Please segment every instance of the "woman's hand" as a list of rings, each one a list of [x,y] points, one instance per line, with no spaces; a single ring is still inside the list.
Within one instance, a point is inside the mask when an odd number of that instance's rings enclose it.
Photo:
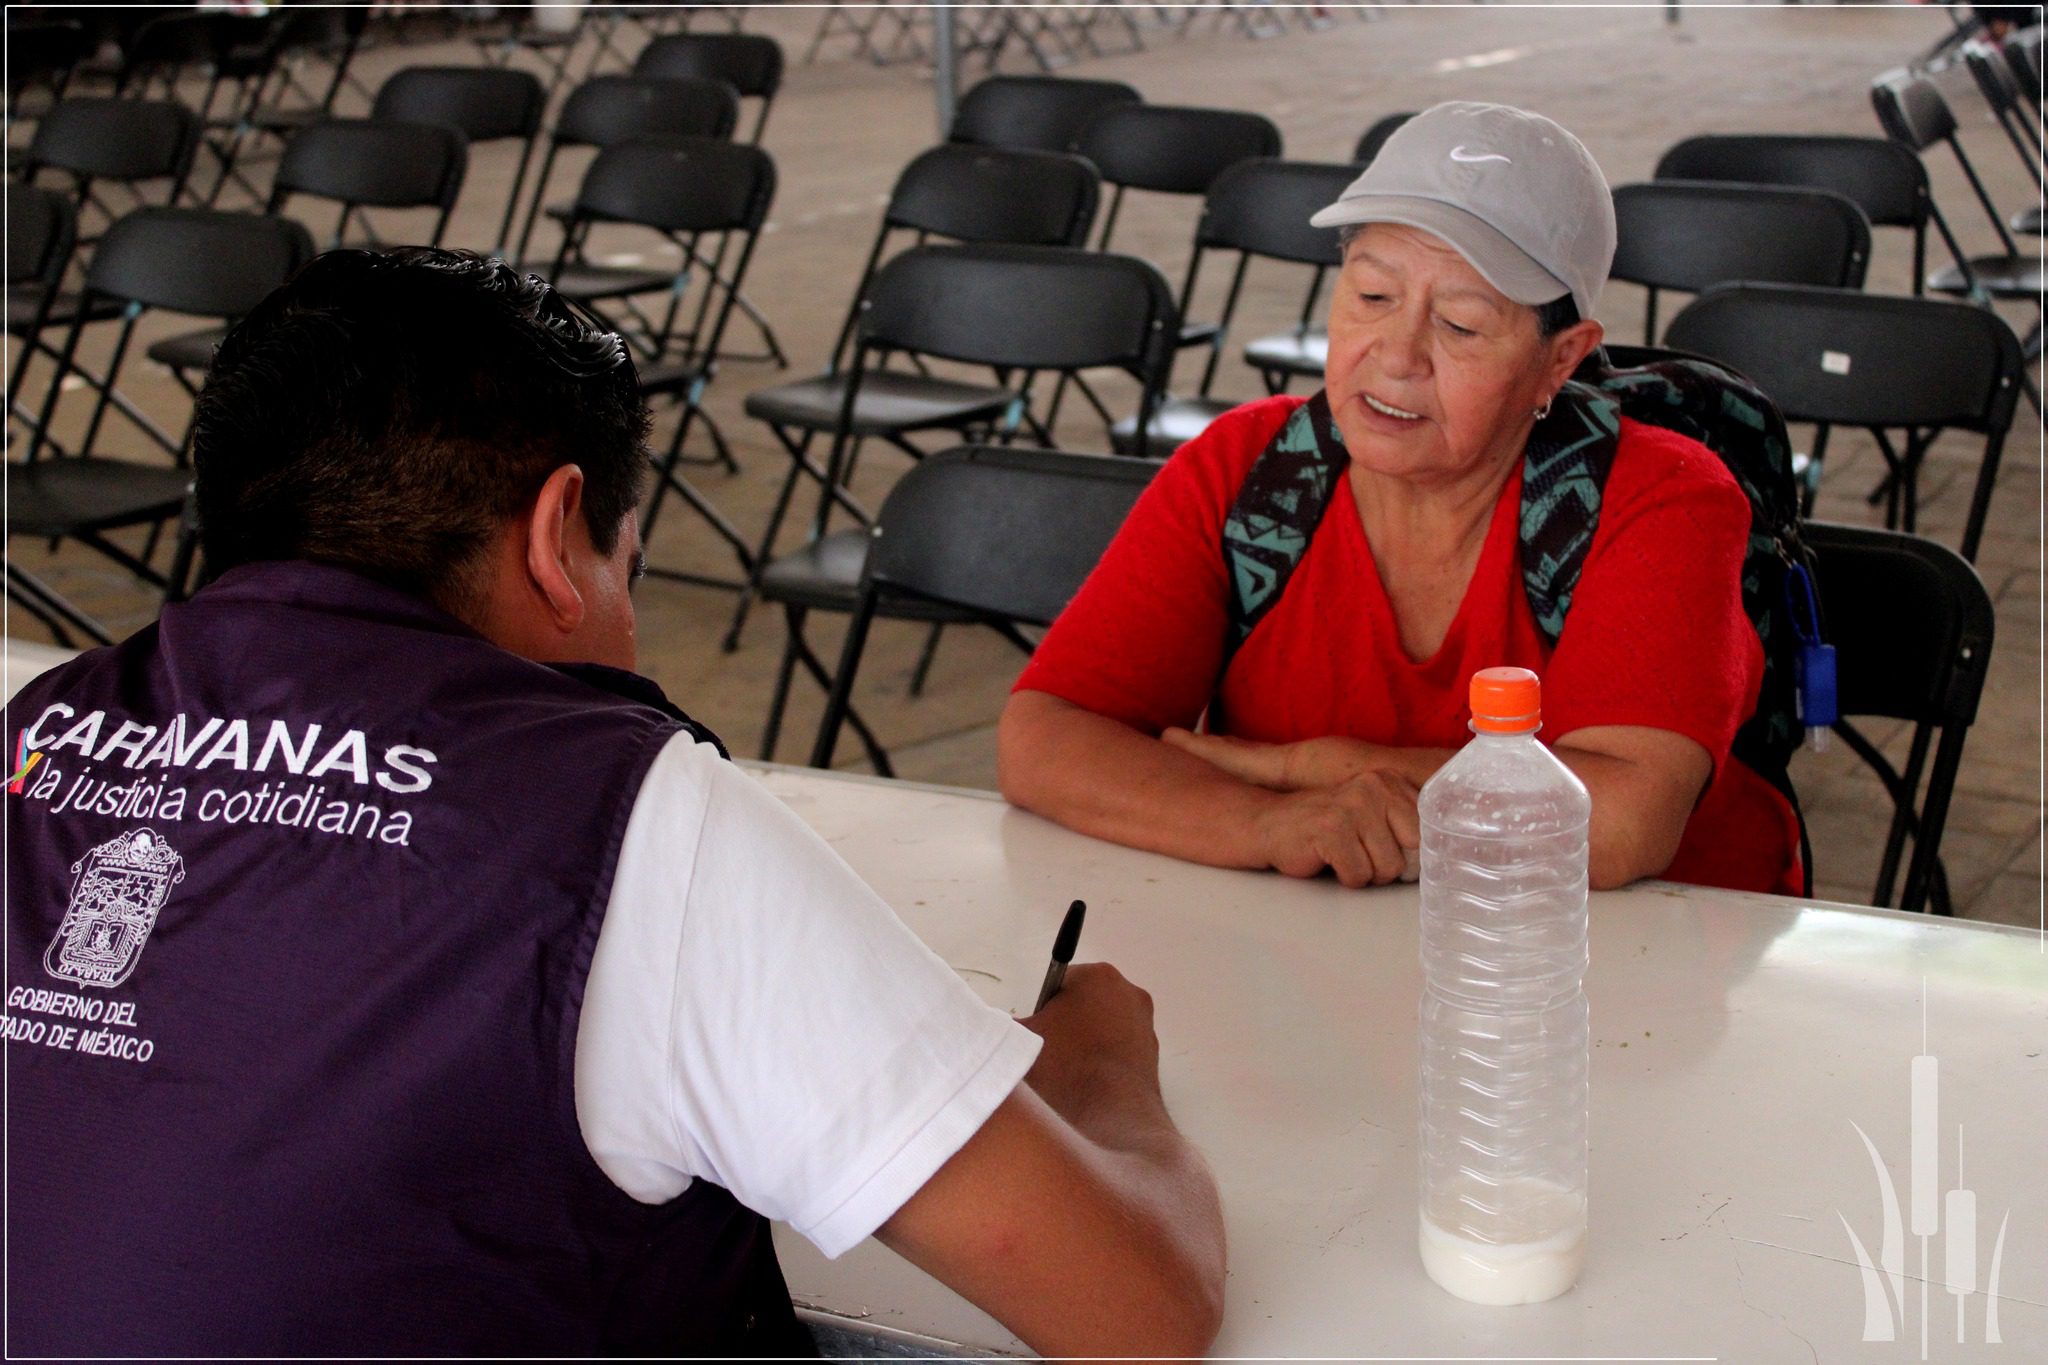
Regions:
[[[1258,845],[1266,864],[1289,876],[1314,877],[1327,866],[1347,888],[1381,885],[1411,876],[1419,843],[1418,788],[1404,776],[1384,769],[1372,769],[1334,786],[1306,788],[1285,793],[1265,807],[1253,822]]]

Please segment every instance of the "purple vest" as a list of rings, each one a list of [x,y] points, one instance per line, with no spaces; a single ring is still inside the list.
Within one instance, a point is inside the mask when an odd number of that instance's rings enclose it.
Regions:
[[[4,713],[10,774],[23,736],[39,758],[6,801],[8,1347],[36,1355],[480,1355],[808,1353],[762,1219],[704,1180],[661,1207],[636,1203],[599,1172],[581,1140],[574,1104],[574,1052],[583,991],[628,816],[649,764],[686,720],[647,681],[608,668],[551,669],[503,651],[419,600],[338,569],[292,562],[239,569],[118,647],[93,652],[29,684]]]

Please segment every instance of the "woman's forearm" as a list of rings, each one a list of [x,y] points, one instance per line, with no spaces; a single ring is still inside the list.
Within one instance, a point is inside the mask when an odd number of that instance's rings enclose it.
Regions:
[[[1026,690],[1011,695],[998,730],[999,783],[1004,797],[1015,805],[1092,836],[1212,866],[1262,869],[1270,864],[1255,830],[1256,819],[1278,796],[1121,723],[1046,693]]]

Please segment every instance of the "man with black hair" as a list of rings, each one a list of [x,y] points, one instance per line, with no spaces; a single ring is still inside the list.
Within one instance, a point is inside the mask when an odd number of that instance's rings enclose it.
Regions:
[[[1224,1246],[1214,1183],[1161,1102],[1149,999],[1106,966],[1076,968],[1054,1004],[1021,1025],[980,1003],[799,820],[726,761],[719,744],[631,671],[645,418],[626,350],[540,283],[492,260],[419,249],[323,255],[228,335],[199,404],[193,451],[211,585],[120,646],[87,654],[29,685],[8,708],[7,734],[43,759],[7,802],[8,1347],[34,1355],[806,1353],[763,1216],[784,1218],[831,1256],[875,1233],[1049,1354],[1199,1354],[1220,1317]]]

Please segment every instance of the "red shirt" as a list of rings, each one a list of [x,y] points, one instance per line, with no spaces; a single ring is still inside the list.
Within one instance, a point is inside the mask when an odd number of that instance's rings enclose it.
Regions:
[[[1711,754],[1715,770],[1666,876],[1674,880],[1786,894],[1799,892],[1797,822],[1785,797],[1728,753],[1731,740],[1756,703],[1764,657],[1738,586],[1751,515],[1749,503],[1717,456],[1689,438],[1625,420],[1595,534],[1556,650],[1546,645],[1527,602],[1518,561],[1519,466],[1501,492],[1473,578],[1440,649],[1423,662],[1408,658],[1348,485],[1340,487],[1278,603],[1256,627],[1214,688],[1228,618],[1222,524],[1251,465],[1302,399],[1284,396],[1248,404],[1223,416],[1164,466],[1083,588],[1049,632],[1015,686],[1047,692],[1155,736],[1167,726],[1192,727],[1207,708],[1211,730],[1276,743],[1337,734],[1386,745],[1456,747],[1468,739],[1467,684],[1473,671],[1498,664],[1528,667],[1543,676],[1543,737],[1549,742],[1589,726],[1646,726],[1691,737]]]

